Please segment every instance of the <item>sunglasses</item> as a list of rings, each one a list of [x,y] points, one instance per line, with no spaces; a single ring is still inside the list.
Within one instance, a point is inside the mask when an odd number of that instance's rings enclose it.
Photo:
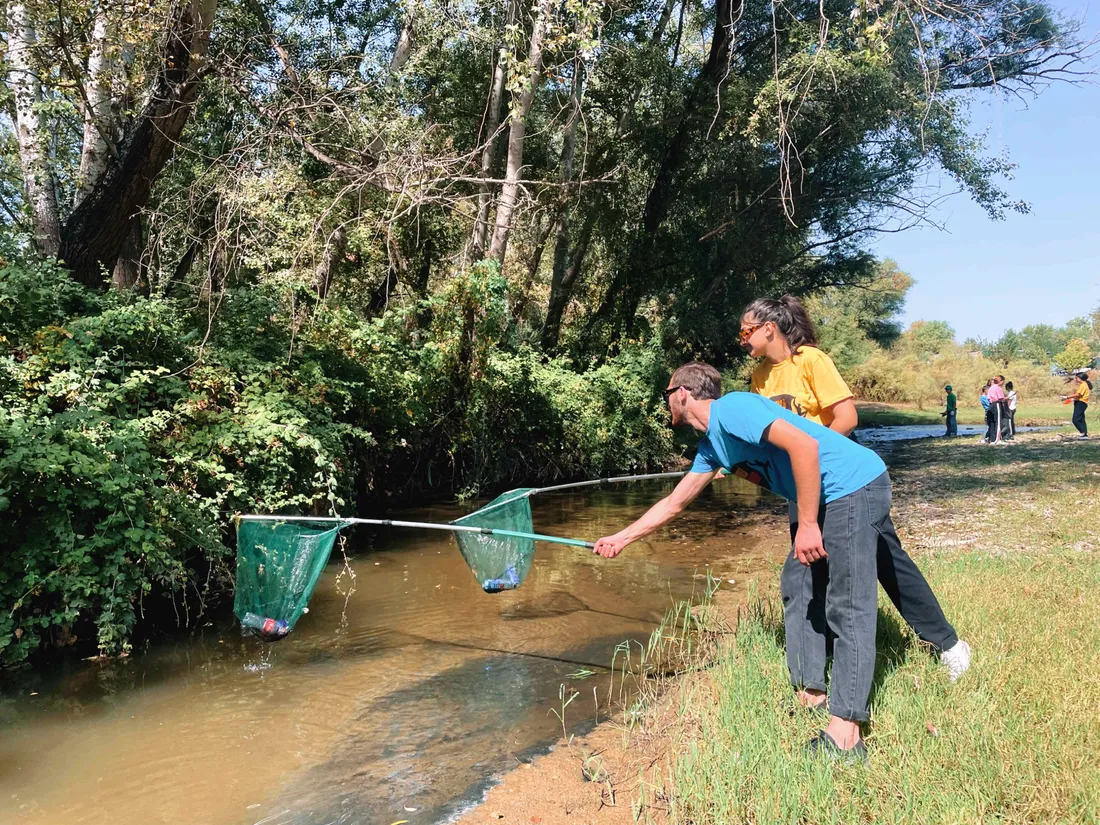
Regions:
[[[679,385],[672,387],[668,388],[663,391],[663,396],[665,401],[668,402],[672,394],[679,390],[683,388],[683,385]]]
[[[746,344],[753,334],[759,329],[764,326],[767,322],[763,322],[747,327],[741,327],[739,338],[742,345]]]

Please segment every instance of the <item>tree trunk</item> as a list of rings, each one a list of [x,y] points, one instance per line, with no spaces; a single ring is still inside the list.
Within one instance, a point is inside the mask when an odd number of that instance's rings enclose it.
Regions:
[[[45,256],[57,256],[60,245],[60,225],[54,178],[48,156],[46,128],[39,108],[42,101],[41,84],[34,65],[33,52],[37,42],[37,34],[25,3],[15,2],[9,6],[8,62],[10,66],[9,81],[15,108],[15,130],[27,201],[31,215],[32,227],[37,247]]]
[[[670,21],[672,12],[677,0],[666,0],[653,35],[650,37],[650,43],[656,43],[660,41]],[[681,16],[687,1],[688,0],[681,0]]]
[[[535,0],[535,16],[528,51],[528,62],[530,70],[524,89],[514,100],[511,108],[507,163],[505,179],[498,202],[492,239],[488,256],[503,266],[513,222],[513,216],[518,199],[519,185],[523,162],[523,155],[527,118],[542,75],[542,50],[552,11],[552,0]]]
[[[397,41],[389,66],[389,74],[387,78],[387,85],[391,84],[394,75],[404,67],[412,53],[415,41],[416,27],[416,16],[419,0],[409,0],[402,28]]]
[[[184,254],[176,266],[173,272],[173,283],[178,283],[183,281],[187,277],[200,250],[202,244],[200,240],[196,238],[191,240]]]
[[[497,132],[500,126],[505,70],[502,39],[494,68],[487,107],[486,140],[481,156],[480,177],[485,180],[491,177],[492,169],[496,161],[496,150],[499,142]],[[471,255],[474,259],[480,259],[484,254],[489,225],[489,214],[492,203],[492,189],[488,183],[482,183],[479,188],[478,201],[478,209],[470,245]],[[506,16],[505,30],[514,22],[515,1],[510,0]]]
[[[76,181],[76,204],[80,203],[92,190],[106,168],[109,161],[113,142],[111,84],[111,61],[107,53],[110,30],[106,10],[101,5],[96,14],[92,39],[92,46],[88,64],[88,78],[85,87],[85,104],[83,138],[80,163]]]
[[[522,288],[513,313],[514,319],[518,322],[525,312],[549,236],[555,233],[555,267],[558,266],[559,249],[564,246],[563,255],[567,255],[569,242],[568,229],[568,219],[569,191],[563,187],[550,214],[544,224],[537,226],[535,247],[529,267],[527,280]],[[573,60],[570,100],[570,113],[565,124],[559,172],[559,182],[566,184],[572,181],[577,130],[581,115],[581,90],[583,86],[584,63],[578,51]],[[564,269],[564,257],[560,268]]]
[[[548,352],[556,349],[560,338],[561,322],[570,299],[572,290],[588,250],[596,221],[594,213],[589,216],[582,230],[568,267],[565,266],[568,259],[568,238],[560,234],[555,251],[554,273],[546,318],[540,338],[540,345],[543,350]]]
[[[551,215],[540,214],[535,221],[535,234],[532,254],[528,264],[528,272],[527,285],[532,284],[537,276],[537,272],[541,265],[546,243],[551,235],[557,228],[556,209]]]
[[[373,290],[368,302],[368,307],[371,314],[379,314],[387,308],[392,291],[396,288],[400,280],[398,270],[395,266],[391,265],[384,281]]]
[[[434,243],[430,236],[425,241],[421,249],[421,260],[416,272],[416,276],[413,288],[418,299],[423,299],[427,297],[434,255]]]
[[[588,215],[570,262],[570,232],[568,216],[563,212],[555,247],[552,280],[546,318],[540,340],[542,348],[548,351],[556,348],[560,337],[560,326],[564,311],[570,299],[572,288],[588,249],[597,218],[593,211]],[[598,154],[593,163],[597,177],[615,166],[615,148],[628,132],[635,104],[643,89],[642,84],[637,84],[630,92],[616,126],[615,139]],[[576,124],[580,114],[579,88],[575,88],[572,129],[567,132],[563,155],[563,175],[572,180],[573,146],[575,142]],[[647,40],[650,45],[658,45],[665,35],[676,0],[666,0],[657,24]],[[681,18],[687,1],[681,2]]]
[[[118,257],[112,273],[112,286],[120,291],[128,291],[141,283],[144,270],[143,254],[144,250],[144,235],[140,213],[136,214],[131,217],[125,242]]]
[[[401,31],[398,36],[388,69],[385,84],[387,88],[392,85],[396,74],[405,66],[412,53],[415,44],[418,0],[409,0]],[[367,146],[367,154],[371,157],[376,159],[380,157],[385,148],[385,137],[381,134],[377,134]],[[288,62],[288,58],[284,58],[284,62]],[[274,42],[274,33],[272,37]]]
[[[127,239],[131,216],[141,211],[148,202],[153,184],[171,157],[197,96],[217,0],[182,0],[173,8],[163,43],[160,68],[142,110],[128,128],[120,143],[117,156],[110,161],[100,178],[65,223],[61,235],[60,257],[67,263],[77,281],[93,287],[102,283],[101,268],[113,268]]]
[[[584,63],[578,52],[574,57],[570,102],[570,113],[565,126],[559,176],[560,182],[564,184],[571,182],[574,176],[574,161],[577,130],[581,115],[581,92],[583,85]],[[570,242],[569,237],[568,190],[562,188],[552,220],[548,224],[548,228],[552,227],[556,234],[551,291],[551,303],[556,290],[561,291]],[[529,283],[533,284],[537,270],[537,265],[532,267],[529,276]],[[538,250],[539,258],[543,252],[541,243]],[[530,292],[530,284],[525,293]],[[544,321],[544,333],[547,328]]]
[[[322,259],[315,269],[314,276],[314,288],[318,298],[322,301],[326,299],[338,267],[345,254],[348,240],[345,226],[339,225],[332,233],[327,240]]]
[[[678,62],[684,28],[684,23],[689,0],[681,0],[679,19],[677,29],[670,65],[675,68]]]

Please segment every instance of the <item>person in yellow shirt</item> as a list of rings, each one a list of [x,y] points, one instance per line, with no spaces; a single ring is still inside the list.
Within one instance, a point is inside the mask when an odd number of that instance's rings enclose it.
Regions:
[[[791,295],[779,299],[761,298],[750,303],[742,314],[740,341],[753,357],[762,359],[752,376],[751,388],[794,413],[848,436],[859,422],[853,396],[831,358],[816,347],[816,332],[803,304]],[[828,637],[824,608],[829,579],[827,558],[805,566],[790,553],[784,565],[780,579],[787,630],[787,657],[791,680],[804,707],[822,708],[826,702],[825,667]],[[921,640],[936,648],[953,682],[970,666],[970,648],[949,623],[927,581],[903,548],[892,526],[880,531],[877,554],[878,579],[890,599]],[[788,510],[792,540],[797,530],[797,508]]]
[[[771,299],[758,299],[743,314],[742,335],[750,333],[745,343],[753,357],[763,358],[752,374],[751,391],[768,397],[790,411],[845,435],[850,435],[859,422],[852,393],[830,357],[814,346],[816,342],[812,324],[801,303],[791,296],[785,296],[779,300],[780,307],[775,313],[778,321],[760,321],[761,316],[769,314],[767,308],[758,305]],[[788,312],[791,318],[788,335],[783,333],[781,326]],[[754,306],[760,311],[760,315],[752,311]]]
[[[1084,439],[1088,438],[1085,414],[1088,406],[1092,386],[1086,374],[1079,373],[1074,375],[1076,383],[1075,392],[1071,395],[1061,397],[1066,401],[1072,400],[1074,407],[1072,422],[1079,433],[1079,438]]]

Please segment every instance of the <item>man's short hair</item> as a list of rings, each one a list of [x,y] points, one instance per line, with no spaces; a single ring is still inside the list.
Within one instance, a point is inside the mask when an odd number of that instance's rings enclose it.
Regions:
[[[721,377],[717,370],[712,366],[703,362],[691,362],[680,367],[672,374],[671,386],[682,386],[690,392],[696,400],[714,400],[721,397]]]

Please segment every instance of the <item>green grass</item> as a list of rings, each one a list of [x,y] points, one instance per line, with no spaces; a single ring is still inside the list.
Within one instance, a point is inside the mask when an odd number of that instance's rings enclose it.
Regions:
[[[915,406],[866,402],[858,402],[860,426],[912,425],[917,424],[942,424],[945,420],[940,414],[942,408],[919,409]],[[1017,424],[1021,426],[1061,424],[1068,423],[1072,415],[1072,406],[1056,403],[1022,404],[1017,412]],[[962,424],[984,424],[984,411],[979,407],[961,407],[958,414],[958,421]]]
[[[952,686],[937,661],[918,644],[885,599],[880,605],[877,666],[870,724],[864,729],[871,758],[864,767],[816,763],[804,757],[803,746],[821,724],[809,712],[792,713],[782,642],[782,614],[775,595],[764,596],[743,618],[706,678],[678,698],[681,738],[663,793],[670,801],[673,821],[694,823],[1094,823],[1100,821],[1100,549],[1095,528],[1100,513],[1100,444],[1035,434],[1002,449],[954,442],[900,448],[892,454],[896,523],[956,627],[975,649],[971,670]]]

